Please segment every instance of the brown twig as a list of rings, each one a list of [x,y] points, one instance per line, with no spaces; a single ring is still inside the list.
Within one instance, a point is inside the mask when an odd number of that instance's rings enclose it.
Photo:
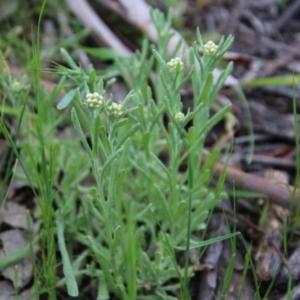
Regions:
[[[286,24],[289,21],[297,14],[300,9],[300,1],[298,0],[296,0],[287,7],[284,12],[277,20],[275,26],[277,30],[281,30]]]
[[[268,197],[270,201],[281,206],[285,208],[292,209],[299,208],[300,191],[297,189],[287,184],[284,184],[280,182],[266,178],[259,177],[254,175],[243,172],[232,167],[219,162],[215,166],[214,170],[216,176],[220,176],[225,167],[226,169],[226,182],[236,188],[259,193],[264,194]]]

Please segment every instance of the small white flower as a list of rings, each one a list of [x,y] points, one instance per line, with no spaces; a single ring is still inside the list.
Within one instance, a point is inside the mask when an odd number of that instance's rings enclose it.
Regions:
[[[208,41],[204,46],[204,54],[208,56],[213,56],[216,52],[218,48],[218,46],[212,41]]]
[[[184,120],[185,116],[182,112],[177,112],[174,117],[175,121],[179,123],[180,123]]]
[[[119,104],[113,102],[108,108],[108,110],[110,113],[111,114],[115,116],[121,116],[123,112],[122,111],[122,106],[123,105]]]
[[[102,96],[98,93],[88,93],[84,102],[89,108],[98,108],[102,106],[103,102],[103,96]]]
[[[182,58],[176,57],[174,58],[172,58],[167,64],[167,66],[171,73],[178,73],[184,70],[184,65],[181,59]]]

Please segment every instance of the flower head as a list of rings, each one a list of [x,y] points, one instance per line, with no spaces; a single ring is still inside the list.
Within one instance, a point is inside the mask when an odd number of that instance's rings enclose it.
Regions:
[[[185,117],[185,115],[181,112],[177,112],[174,117],[175,121],[179,123],[183,122],[183,121]]]
[[[167,66],[171,73],[178,73],[184,70],[184,65],[181,59],[182,58],[176,57],[174,58],[172,58],[167,64]]]
[[[109,111],[111,115],[117,116],[121,116],[123,112],[122,111],[122,106],[123,105],[119,104],[113,102],[108,108],[108,112]]]
[[[20,82],[16,80],[16,81],[13,82],[11,86],[14,92],[18,92],[22,89],[23,85],[20,83],[22,82]]]
[[[204,46],[204,54],[208,56],[213,56],[216,52],[218,48],[218,46],[212,41],[208,41]]]
[[[85,104],[90,108],[98,108],[102,106],[103,102],[103,96],[102,96],[98,93],[94,92],[96,93],[89,93],[86,95]]]

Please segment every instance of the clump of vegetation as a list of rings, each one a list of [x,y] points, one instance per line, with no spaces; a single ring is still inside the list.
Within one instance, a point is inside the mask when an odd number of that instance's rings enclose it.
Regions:
[[[230,63],[218,78],[214,78],[213,71],[233,42],[233,37],[222,38],[217,46],[212,42],[203,44],[201,34],[197,30],[197,41],[188,49],[188,53],[167,54],[167,46],[171,37],[170,18],[166,20],[160,12],[154,10],[152,14],[160,38],[157,47],[150,46],[146,39],[141,51],[127,58],[117,57],[113,66],[113,74],[122,78],[131,92],[121,101],[116,103],[109,90],[116,80],[111,76],[111,69],[100,73],[92,67],[86,72],[79,67],[64,48],[60,52],[68,66],[55,68],[55,73],[62,78],[50,96],[41,89],[38,73],[34,75],[35,83],[35,99],[30,97],[28,84],[14,82],[9,86],[9,79],[4,87],[11,97],[14,111],[18,118],[18,130],[15,136],[3,118],[0,123],[1,131],[12,146],[22,168],[15,175],[28,182],[34,191],[39,204],[35,217],[42,220],[41,228],[33,229],[33,235],[37,235],[41,253],[39,258],[32,256],[35,273],[35,294],[47,293],[50,299],[57,299],[57,288],[65,286],[70,296],[79,296],[81,284],[88,276],[92,288],[97,292],[97,299],[111,299],[112,295],[121,299],[189,299],[188,285],[200,255],[190,260],[190,250],[231,237],[237,233],[206,241],[203,232],[206,228],[212,208],[222,200],[224,175],[220,177],[215,187],[210,186],[214,166],[219,154],[217,149],[210,153],[204,149],[205,138],[214,125],[218,123],[230,109],[228,104],[211,117],[209,112],[216,96],[233,68]],[[184,110],[181,97],[181,90],[188,85],[192,86],[193,104],[188,110]],[[66,94],[58,105],[59,111],[54,107],[58,92],[65,88]],[[36,50],[33,66],[39,69],[40,61]],[[62,267],[63,276],[59,278],[56,271]],[[70,121],[70,105],[72,126],[66,125]],[[3,104],[2,109],[9,109]]]

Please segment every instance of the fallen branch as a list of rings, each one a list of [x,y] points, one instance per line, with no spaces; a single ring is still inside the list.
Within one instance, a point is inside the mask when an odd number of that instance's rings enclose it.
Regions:
[[[226,177],[226,182],[234,188],[238,188],[243,190],[255,192],[263,194],[267,196],[272,202],[281,206],[285,208],[291,209],[295,209],[299,208],[300,191],[290,185],[270,179],[256,176],[236,169],[232,167],[219,162],[215,166],[214,170],[216,176],[220,176],[220,175],[224,168],[227,168]]]

